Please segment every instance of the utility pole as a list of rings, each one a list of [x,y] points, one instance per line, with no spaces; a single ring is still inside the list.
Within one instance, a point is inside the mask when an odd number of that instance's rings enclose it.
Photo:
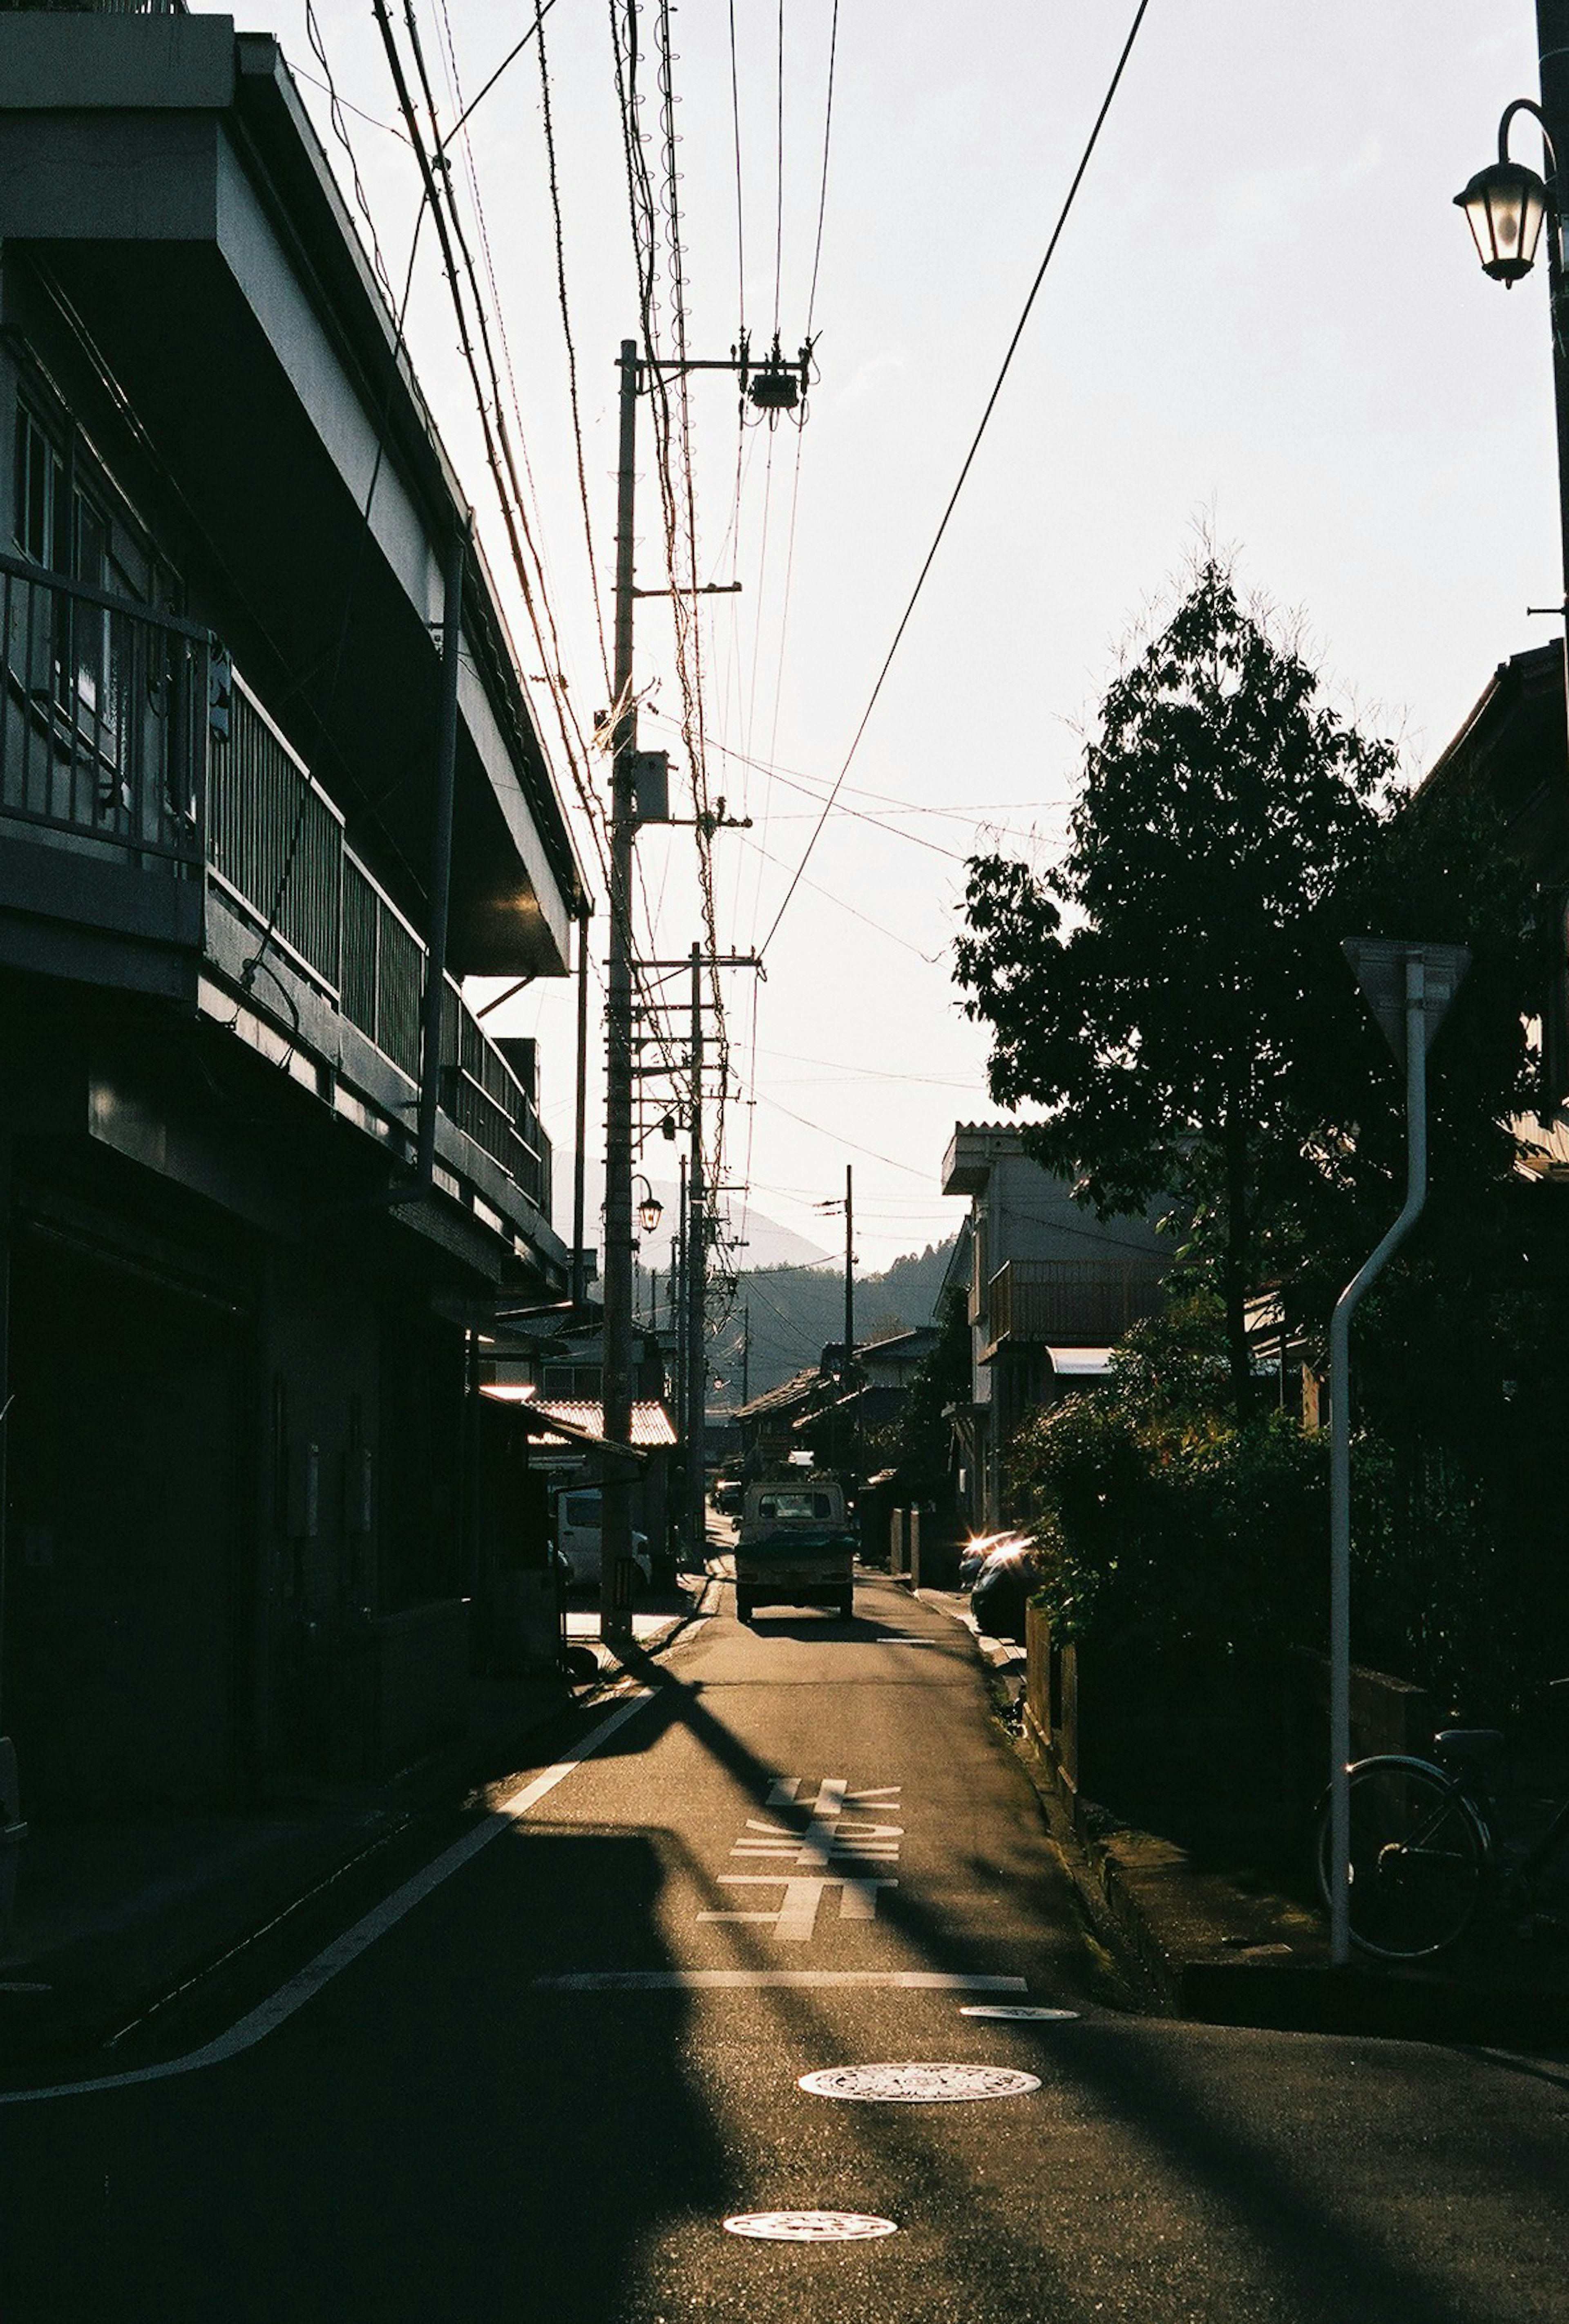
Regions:
[[[1541,116],[1552,150],[1546,161],[1546,175],[1560,208],[1565,204],[1566,177],[1569,173],[1569,0],[1537,0]],[[1559,505],[1566,613],[1569,609],[1569,279],[1561,230],[1550,209],[1547,234],[1550,312],[1552,320],[1555,396],[1559,476]]]
[[[844,1371],[847,1379],[853,1367],[855,1343],[853,1219],[853,1168],[847,1165],[845,1204],[846,1231],[844,1282]]]
[[[743,1408],[749,1401],[749,1362],[750,1344],[749,1304],[743,1306],[741,1351],[741,1392],[740,1402]]]
[[[632,936],[631,912],[635,812],[633,757],[636,746],[633,668],[635,466],[638,364],[636,341],[621,342],[613,670],[609,948],[606,1019],[607,1053],[601,1411],[605,1463],[601,1485],[601,1637],[606,1641],[629,1641],[632,1569],[631,1478],[628,1458],[632,1420]]]
[[[688,1259],[688,1196],[686,1157],[682,1156],[679,1162],[680,1179],[677,1224],[673,1270],[672,1298],[676,1344],[674,1374],[676,1431],[679,1441],[684,1445],[687,1385],[686,1355],[686,1295]]]
[[[586,1300],[585,1200],[589,936],[587,899],[577,919],[577,964],[574,1125],[575,1134],[572,1257],[570,1296],[574,1323],[580,1320]]]
[[[611,763],[609,958],[606,1002],[606,1104],[603,1299],[601,1637],[622,1644],[631,1637],[633,1242],[632,1169],[634,1066],[632,906],[634,844],[638,820],[669,821],[668,805],[639,813],[633,649],[637,596],[729,593],[734,585],[692,584],[639,592],[636,586],[634,547],[637,399],[645,380],[657,382],[695,372],[723,372],[739,376],[742,400],[775,424],[781,412],[804,413],[811,371],[810,342],[793,363],[782,356],[776,334],[773,350],[755,365],[744,337],[728,359],[663,359],[629,338],[620,343],[612,704],[610,708]],[[693,1239],[689,1233],[687,1276],[693,1277]],[[701,1082],[693,1103],[701,1111]]]
[[[853,1168],[846,1165],[845,1215],[846,1230],[844,1282],[844,1353],[841,1375],[841,1397],[853,1393],[855,1343],[853,1204]],[[847,1411],[847,1480],[853,1486],[854,1480],[856,1433],[854,1420]]]
[[[690,954],[690,1046],[693,1097],[690,1130],[690,1172],[688,1183],[687,1359],[687,1528],[689,1562],[693,1571],[702,1571],[706,1556],[705,1484],[707,1231],[702,1123],[704,1052],[702,948],[695,941]]]

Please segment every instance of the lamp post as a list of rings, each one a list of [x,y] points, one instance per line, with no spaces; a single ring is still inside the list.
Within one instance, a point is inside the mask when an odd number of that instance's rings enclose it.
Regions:
[[[1560,155],[1569,163],[1569,0],[1536,0],[1541,101],[1519,97],[1506,106],[1500,123],[1498,160],[1474,175],[1454,200],[1465,213],[1483,272],[1509,289],[1532,270],[1546,225],[1554,372],[1564,603],[1569,612],[1569,284],[1565,277],[1564,204],[1559,184]],[[1542,131],[1548,174],[1545,177],[1509,156],[1509,135],[1515,117],[1528,114]],[[1569,665],[1566,661],[1566,698],[1569,702]]]

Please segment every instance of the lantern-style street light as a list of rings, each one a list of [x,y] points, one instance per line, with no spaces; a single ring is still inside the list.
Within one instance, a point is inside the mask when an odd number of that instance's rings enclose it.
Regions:
[[[654,1194],[648,1180],[639,1176],[637,1182],[643,1191],[638,1203],[638,1219],[644,1231],[652,1234],[657,1228],[663,1214],[663,1204]]]
[[[1518,99],[1506,107],[1499,129],[1499,159],[1474,175],[1454,202],[1464,211],[1485,274],[1509,287],[1529,272],[1534,263],[1544,220],[1557,206],[1548,185],[1537,172],[1509,157],[1509,130],[1516,114],[1527,112],[1539,123],[1556,180],[1557,159],[1539,107],[1529,99]]]

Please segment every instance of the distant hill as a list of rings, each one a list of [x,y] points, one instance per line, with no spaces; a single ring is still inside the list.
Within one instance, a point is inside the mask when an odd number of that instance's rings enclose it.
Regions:
[[[710,1389],[711,1404],[725,1408],[740,1400],[743,1314],[749,1314],[750,1342],[748,1388],[754,1397],[819,1361],[823,1345],[843,1338],[843,1278],[840,1271],[824,1267],[766,1267],[744,1269],[738,1276],[733,1307],[716,1336],[710,1376],[723,1385]],[[885,1273],[858,1277],[856,1286],[856,1337],[861,1342],[930,1323],[955,1238],[896,1260]],[[726,1293],[716,1284],[711,1297],[722,1315]]]

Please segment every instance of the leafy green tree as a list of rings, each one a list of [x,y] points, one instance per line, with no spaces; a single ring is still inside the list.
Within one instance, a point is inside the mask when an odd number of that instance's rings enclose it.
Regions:
[[[1107,692],[1063,862],[1043,877],[1001,855],[972,860],[956,970],[968,1014],[991,1028],[991,1093],[1005,1105],[1044,1108],[1025,1145],[1044,1166],[1071,1177],[1102,1216],[1141,1210],[1164,1192],[1187,1213],[1190,1250],[1222,1303],[1231,1400],[1240,1416],[1252,1400],[1244,1302],[1258,1282],[1317,1263],[1332,1276],[1382,1231],[1401,1152],[1399,1079],[1338,949],[1344,936],[1372,932],[1473,942],[1482,967],[1455,1017],[1471,1020],[1457,1044],[1448,1136],[1457,1186],[1508,1174],[1515,1151],[1508,1120],[1520,1095],[1519,1014],[1530,918],[1524,886],[1474,802],[1460,815],[1429,803],[1382,804],[1396,757],[1390,742],[1365,738],[1320,699],[1318,678],[1300,653],[1240,604],[1229,568],[1210,557],[1164,630]]]

